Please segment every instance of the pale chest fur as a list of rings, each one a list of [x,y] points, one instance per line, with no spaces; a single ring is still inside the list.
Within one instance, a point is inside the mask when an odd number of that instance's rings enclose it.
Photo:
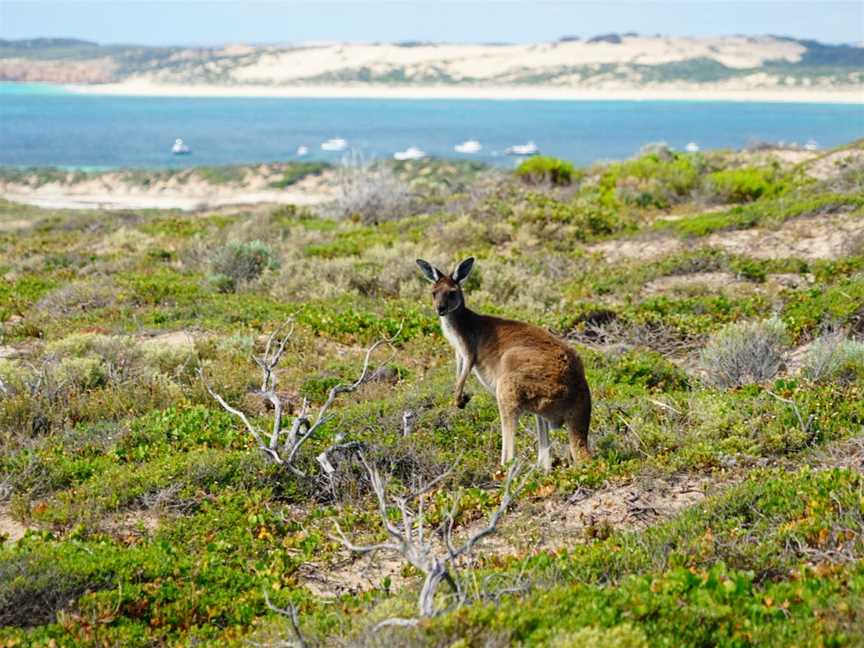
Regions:
[[[458,355],[464,360],[467,358],[467,350],[463,341],[447,317],[440,317],[442,332],[445,338]]]
[[[442,331],[445,338],[454,350],[461,361],[460,366],[468,361],[469,351],[464,340],[447,317],[440,318]],[[475,364],[473,368],[474,375],[487,390],[494,394],[496,386],[496,382],[493,373],[485,370],[479,366]]]

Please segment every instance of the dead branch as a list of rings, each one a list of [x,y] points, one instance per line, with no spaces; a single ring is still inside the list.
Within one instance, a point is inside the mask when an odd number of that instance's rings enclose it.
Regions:
[[[293,323],[285,322],[269,335],[262,356],[253,356],[253,360],[262,372],[261,388],[258,393],[273,405],[273,421],[267,438],[249,419],[242,411],[232,406],[207,383],[203,370],[199,366],[199,374],[207,392],[228,412],[238,418],[255,441],[259,449],[274,463],[284,466],[299,477],[306,477],[305,473],[294,465],[301,448],[333,415],[330,411],[338,396],[356,391],[369,377],[370,360],[374,352],[382,345],[391,345],[401,332],[401,325],[393,336],[378,340],[367,349],[359,377],[351,383],[340,383],[331,388],[326,400],[314,417],[309,416],[309,399],[304,399],[299,411],[286,430],[283,426],[283,403],[277,392],[275,370],[283,355],[294,330]],[[319,455],[319,463],[326,469]],[[287,333],[281,334],[288,327]],[[328,456],[325,450],[324,459]]]
[[[405,437],[410,436],[413,431],[417,417],[417,413],[413,410],[409,409],[403,412],[402,419],[402,436]]]
[[[436,610],[435,598],[441,583],[446,581],[455,599],[455,607],[464,605],[466,598],[459,576],[457,559],[469,555],[478,543],[496,531],[499,523],[515,497],[525,485],[528,472],[520,478],[522,466],[519,462],[512,464],[502,487],[501,501],[490,517],[486,526],[474,532],[458,547],[454,541],[453,531],[458,510],[458,494],[454,495],[453,503],[445,520],[438,529],[442,542],[435,542],[435,535],[428,532],[424,511],[425,499],[431,490],[442,483],[452,473],[452,467],[434,479],[404,495],[388,493],[386,481],[375,466],[369,463],[361,451],[357,453],[366,470],[375,497],[380,519],[388,537],[386,541],[370,545],[357,545],[347,538],[339,525],[335,523],[337,538],[348,550],[360,554],[368,554],[383,550],[396,553],[425,575],[418,599],[418,614],[421,619],[431,617],[445,610]],[[417,621],[402,619],[390,619],[377,625],[376,629],[389,625],[408,625]],[[401,521],[392,522],[387,512],[395,507]]]
[[[683,333],[672,328],[650,323],[639,324],[614,319],[603,322],[587,322],[566,333],[565,337],[580,344],[596,348],[615,344],[652,349],[666,356],[690,353],[704,345],[704,336]]]
[[[269,610],[279,614],[289,619],[295,639],[295,641],[289,642],[283,642],[282,646],[291,646],[297,648],[308,648],[308,644],[302,634],[299,625],[298,610],[292,602],[287,609],[280,608],[272,604],[266,590],[263,591],[265,602]]]
[[[767,393],[777,400],[789,406],[792,410],[799,424],[799,427],[806,440],[806,444],[811,445],[815,440],[819,430],[812,427],[816,419],[816,414],[810,414],[805,423],[805,421],[796,402],[790,399],[784,398],[768,390]]]

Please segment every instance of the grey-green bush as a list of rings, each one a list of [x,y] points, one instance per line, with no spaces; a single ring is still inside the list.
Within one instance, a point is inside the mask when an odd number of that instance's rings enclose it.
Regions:
[[[405,216],[410,213],[414,200],[410,187],[394,173],[393,169],[383,164],[373,164],[354,153],[344,158],[337,170],[336,207],[340,216],[344,217],[355,218],[365,223],[376,223]]]
[[[782,366],[784,354],[788,347],[788,337],[785,324],[776,317],[762,321],[733,323],[728,325],[713,335],[700,355],[700,363],[707,381],[714,386],[725,388],[763,382],[774,377]]]
[[[813,342],[803,359],[802,372],[804,376],[813,381],[820,381],[831,380],[845,373],[857,373],[864,370],[864,343],[848,339],[841,331],[822,336]]]
[[[210,262],[211,271],[210,280],[220,292],[233,292],[243,284],[251,282],[259,278],[265,270],[277,268],[279,264],[271,248],[259,240],[246,243],[240,242],[230,242],[215,252]]]

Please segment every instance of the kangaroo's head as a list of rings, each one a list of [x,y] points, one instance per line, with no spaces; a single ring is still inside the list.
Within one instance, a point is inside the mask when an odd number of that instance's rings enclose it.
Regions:
[[[469,257],[461,262],[450,276],[423,260],[418,258],[416,262],[425,278],[432,283],[432,292],[433,302],[439,316],[444,316],[464,307],[464,297],[461,285],[470,273],[474,263],[474,257]]]

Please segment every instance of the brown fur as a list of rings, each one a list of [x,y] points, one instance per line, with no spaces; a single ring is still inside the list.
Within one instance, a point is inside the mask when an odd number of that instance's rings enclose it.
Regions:
[[[520,414],[527,412],[537,415],[554,427],[566,426],[569,432],[571,457],[575,462],[588,455],[588,433],[591,411],[591,397],[581,360],[571,347],[545,330],[530,324],[476,313],[465,306],[461,285],[470,270],[473,260],[466,260],[451,277],[434,269],[433,300],[442,319],[442,329],[457,352],[457,378],[454,401],[462,408],[468,401],[463,395],[464,384],[471,370],[475,370],[482,383],[496,395],[502,426],[502,462],[510,461],[514,455],[514,438]],[[544,459],[544,441],[543,421],[537,419],[541,461],[548,469],[548,448]],[[464,355],[467,367],[461,366],[459,355]],[[466,263],[468,269],[460,273]]]

